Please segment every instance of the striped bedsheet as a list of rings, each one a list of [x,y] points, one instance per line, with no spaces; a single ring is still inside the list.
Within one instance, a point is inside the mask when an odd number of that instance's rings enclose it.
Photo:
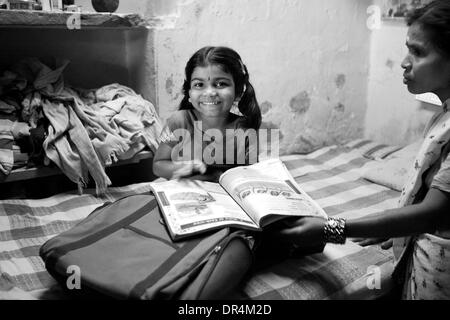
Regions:
[[[57,299],[66,298],[56,281],[46,272],[44,264],[38,254],[40,246],[50,238],[70,228],[106,201],[113,201],[125,196],[149,191],[149,183],[141,183],[115,188],[110,188],[104,197],[96,198],[94,190],[88,190],[81,196],[74,193],[59,194],[49,198],[36,200],[0,200],[0,299]],[[249,276],[236,297],[246,299],[369,299],[381,296],[391,289],[390,274],[392,270],[392,255],[390,251],[383,251],[374,246],[363,248],[348,240],[346,245],[327,245],[323,253],[311,255],[298,259],[290,259],[257,272]],[[372,160],[371,153],[390,150],[388,146],[382,146],[367,140],[355,140],[346,145],[326,147],[307,155],[295,155],[283,156],[282,159],[300,186],[316,200],[330,216],[359,217],[396,206],[398,192],[372,183],[361,178],[363,167]]]
[[[382,250],[378,246],[362,247],[348,240],[345,245],[327,244],[323,252],[296,259],[289,259],[266,268],[250,275],[236,297],[240,298],[261,300],[266,299],[276,300],[280,299],[299,300],[345,299],[375,299],[388,295],[394,286],[390,276],[393,269],[393,256],[391,250]],[[397,206],[399,192],[361,178],[364,171],[376,159],[381,160],[399,148],[375,143],[367,140],[355,140],[345,145],[325,147],[307,155],[288,155],[281,158],[302,189],[318,202],[328,215],[347,218],[361,217]]]

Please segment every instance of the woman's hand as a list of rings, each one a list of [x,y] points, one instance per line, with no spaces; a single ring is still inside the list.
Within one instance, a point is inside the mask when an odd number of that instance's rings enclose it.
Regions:
[[[171,177],[171,179],[178,179],[191,176],[191,175],[198,174],[203,174],[205,173],[207,168],[205,163],[199,160],[188,160],[190,161],[176,162],[182,165],[174,171]]]
[[[307,248],[319,246],[324,244],[324,228],[326,221],[324,218],[316,217],[300,217],[302,218],[288,219],[284,220],[279,223],[276,228],[272,228],[269,232],[271,232],[273,237],[277,238],[282,243],[285,245],[292,246],[296,248]]]
[[[393,244],[393,240],[392,239],[380,238],[357,238],[351,240],[361,246],[367,246],[371,245],[380,244],[381,249],[387,250],[391,248]]]

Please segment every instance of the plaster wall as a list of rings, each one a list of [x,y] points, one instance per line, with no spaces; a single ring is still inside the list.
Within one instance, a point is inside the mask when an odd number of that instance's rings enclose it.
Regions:
[[[44,37],[19,35],[32,38],[26,51],[31,53],[42,40],[49,44],[38,50],[43,55],[49,52],[71,52],[69,48],[75,46],[80,50],[71,53],[75,62],[69,66],[69,78],[76,82],[81,78],[86,85],[94,86],[113,78],[131,86],[155,103],[162,117],[166,118],[178,107],[185,63],[194,51],[205,45],[226,45],[238,50],[247,66],[263,113],[264,126],[282,129],[282,152],[308,152],[321,146],[363,136],[383,143],[406,144],[419,138],[435,107],[416,100],[403,85],[400,64],[406,51],[404,44],[407,28],[402,21],[383,21],[379,30],[367,29],[368,8],[373,2],[369,0],[190,0],[121,0],[117,13],[139,13],[155,23],[147,35],[125,32],[110,33],[106,31],[80,36],[54,31]],[[84,11],[94,11],[89,0],[76,0],[76,4],[82,5]],[[10,38],[15,50],[21,50],[24,42]],[[86,77],[90,73],[96,77]]]
[[[370,31],[366,24],[368,7],[372,1],[366,0],[226,0],[175,0],[176,10],[170,14],[159,16],[160,23],[155,30],[155,51],[157,103],[161,116],[165,119],[176,109],[181,98],[181,88],[183,81],[185,63],[196,50],[207,45],[223,45],[231,47],[240,53],[247,67],[263,112],[263,120],[267,127],[281,128],[281,152],[309,152],[322,146],[362,136],[367,102],[367,81],[369,70]]]

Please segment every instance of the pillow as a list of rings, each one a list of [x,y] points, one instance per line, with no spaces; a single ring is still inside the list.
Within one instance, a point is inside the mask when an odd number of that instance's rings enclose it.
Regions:
[[[364,152],[363,155],[365,158],[373,160],[379,160],[387,158],[397,151],[401,149],[402,148],[401,146],[397,146],[385,145],[384,144],[380,145],[377,144],[376,146]]]
[[[423,140],[424,139],[419,139],[419,140],[404,147],[387,157],[387,159],[399,158],[400,159],[406,159],[415,158],[422,144]]]
[[[365,179],[381,185],[385,186],[394,190],[401,191],[408,177],[409,170],[413,166],[416,155],[422,142],[421,140],[413,143],[393,153],[381,161],[374,161],[367,164],[362,176]]]

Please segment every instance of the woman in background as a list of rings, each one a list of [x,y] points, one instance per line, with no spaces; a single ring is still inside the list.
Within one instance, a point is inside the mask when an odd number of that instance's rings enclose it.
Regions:
[[[423,7],[414,10],[407,15],[408,30],[406,42],[408,52],[401,66],[404,70],[404,83],[412,94],[433,92],[442,100],[443,106],[432,118],[425,132],[425,137],[411,172],[409,180],[402,192],[398,208],[357,219],[327,218],[307,217],[285,223],[281,230],[277,230],[277,236],[296,247],[300,247],[305,243],[312,247],[325,242],[336,243],[345,243],[346,237],[361,238],[394,238],[394,253],[396,260],[394,277],[401,285],[402,299],[450,299],[450,134],[450,73],[450,0],[436,0]]]

